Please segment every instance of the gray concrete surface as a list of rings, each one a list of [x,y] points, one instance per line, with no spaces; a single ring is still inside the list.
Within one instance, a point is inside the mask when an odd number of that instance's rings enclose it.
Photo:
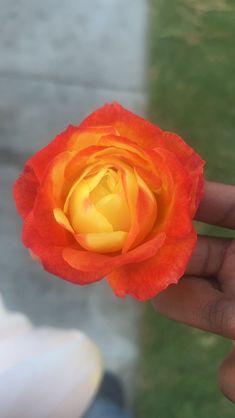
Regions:
[[[145,71],[147,8],[145,0],[40,0],[0,0],[0,141],[1,163],[0,182],[1,186],[0,213],[1,218],[0,231],[1,250],[0,255],[0,288],[7,306],[13,310],[19,310],[25,312],[35,324],[48,324],[63,327],[77,327],[83,330],[97,342],[103,353],[106,366],[120,375],[128,391],[129,401],[133,398],[138,350],[139,305],[131,299],[119,300],[115,298],[105,282],[86,287],[76,287],[44,272],[39,265],[31,260],[20,241],[21,224],[13,205],[11,194],[12,184],[22,167],[23,162],[31,154],[46,144],[49,140],[70,123],[77,124],[87,114],[105,102],[116,100],[135,112],[143,114],[145,109],[144,81]]]

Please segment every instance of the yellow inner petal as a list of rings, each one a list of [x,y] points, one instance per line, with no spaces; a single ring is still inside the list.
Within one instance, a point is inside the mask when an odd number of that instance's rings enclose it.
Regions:
[[[113,231],[115,232],[99,233],[88,233],[83,236],[76,236],[77,241],[86,249],[92,251],[96,252],[109,253],[119,251],[122,247],[127,236],[127,232],[121,231]]]
[[[100,161],[99,163],[88,165],[81,176],[74,183],[69,190],[65,201],[63,210],[59,208],[54,208],[54,217],[59,224],[72,233],[81,246],[87,250],[104,253],[109,253],[118,251],[122,249],[127,250],[133,242],[138,243],[144,238],[151,228],[156,218],[156,203],[154,195],[132,167],[120,160],[116,161],[115,157],[110,157],[103,166]],[[139,188],[143,189],[151,204],[152,208],[149,212],[151,219],[143,219],[140,225],[135,222],[137,206],[137,198]]]
[[[64,213],[60,208],[55,208],[53,211],[54,216],[57,222],[67,230],[73,233],[74,231],[70,224],[70,223],[67,217]]]
[[[77,234],[92,233],[104,233],[118,231],[127,232],[130,228],[130,216],[129,209],[122,186],[120,174],[115,170],[107,166],[95,174],[85,176],[82,180],[80,179],[73,185],[66,200],[65,211],[72,227]]]
[[[89,185],[90,185],[88,180],[84,180],[75,187],[69,201],[68,214],[69,219],[72,226],[75,232],[79,233],[98,232],[112,232],[113,228],[106,218],[102,214],[98,212],[95,206],[90,199],[90,190]]]
[[[130,214],[127,202],[124,193],[121,180],[119,173],[114,170],[109,168],[97,187],[91,192],[91,199],[94,203],[98,211],[105,216],[108,221],[112,224],[114,231],[128,231],[130,228]]]
[[[96,175],[90,176],[90,174],[93,168],[93,166],[88,166],[80,178],[74,183],[70,189],[64,204],[64,212],[67,213],[68,211],[68,209],[70,198],[76,188],[84,179],[89,178],[91,179],[90,184],[91,189],[94,189],[95,187],[99,182],[107,171],[107,167],[100,169]]]
[[[129,210],[127,204],[121,195],[112,193],[102,197],[96,205],[97,210],[105,216],[108,221],[112,224],[114,231],[122,230],[123,231],[128,231],[130,227],[130,223]]]

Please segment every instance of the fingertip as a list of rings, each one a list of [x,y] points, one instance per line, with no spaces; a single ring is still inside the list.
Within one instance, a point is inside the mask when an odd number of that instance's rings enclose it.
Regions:
[[[218,371],[218,381],[219,387],[224,396],[233,403],[235,403],[235,349],[233,349],[225,359],[221,365]]]
[[[235,339],[235,307],[233,299],[225,295],[215,287],[211,281],[199,278],[187,276],[181,279],[177,285],[171,285],[157,296],[153,301],[154,308],[161,314],[166,316],[170,319],[201,329],[205,331],[214,333],[229,339]]]
[[[235,229],[235,213],[234,209],[235,205],[235,186],[231,185],[213,182],[207,181],[205,185],[205,191],[204,196],[201,202],[195,217],[197,220],[211,224],[225,227]]]

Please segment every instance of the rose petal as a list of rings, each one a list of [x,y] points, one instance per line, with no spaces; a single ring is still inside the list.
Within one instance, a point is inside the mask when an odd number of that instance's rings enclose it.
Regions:
[[[97,146],[91,146],[87,148],[80,151],[76,153],[74,153],[74,156],[68,164],[65,170],[65,178],[70,181],[70,184],[77,180],[82,176],[84,177],[91,170],[96,167],[103,167],[101,163],[97,161],[95,157],[98,151],[105,149],[103,148],[105,147]],[[86,172],[86,174],[83,173]]]
[[[72,233],[74,233],[74,231],[67,217],[64,213],[61,208],[56,208],[52,210],[54,211],[53,212],[55,219],[59,225],[60,225],[68,231]]]
[[[55,246],[46,243],[45,239],[40,236],[37,229],[35,227],[35,222],[33,218],[32,213],[30,213],[25,220],[23,228],[23,242],[25,246],[31,249],[35,256],[39,258],[45,270],[57,276],[76,284],[84,285],[95,282],[102,279],[102,276],[99,271],[85,272],[77,270],[72,267],[64,260],[63,255],[63,247]],[[77,247],[81,248],[78,243],[77,242]]]
[[[185,169],[173,154],[164,148],[157,148],[152,154],[153,162],[156,157],[156,163],[162,172],[162,192],[158,194],[157,198],[158,210],[157,220],[151,232],[150,237],[153,237],[157,232],[164,231],[170,236],[177,238],[180,238],[190,232],[192,228],[192,217],[190,211],[190,192],[191,182]]]
[[[81,123],[80,127],[84,129],[89,127],[102,125],[106,125],[113,126],[118,133],[122,136],[130,139],[145,149],[149,149],[159,145],[162,143],[162,135],[163,131],[159,127],[155,126],[146,120],[136,115],[124,108],[118,103],[114,103],[110,104],[107,104],[97,110],[90,115]]]
[[[97,126],[95,127],[90,127],[84,130],[78,129],[77,128],[77,132],[74,132],[69,141],[68,147],[71,150],[81,151],[82,150],[98,143],[101,137],[105,135],[114,135],[119,133],[111,126]]]
[[[110,193],[99,200],[95,205],[98,211],[105,216],[106,219],[110,222],[112,226],[114,231],[122,230],[127,232],[130,228],[130,215],[128,206],[124,196],[121,194],[114,193]]]
[[[203,169],[205,162],[201,158],[194,150],[194,149],[184,142],[182,138],[177,135],[177,134],[169,132],[164,132],[163,139],[164,137],[164,146],[176,156],[183,165],[186,170],[187,170],[189,175],[192,182],[191,193],[191,208],[192,216],[194,216],[199,204],[203,194]]]
[[[179,240],[166,241],[156,254],[156,255],[137,264],[131,263],[114,270],[108,276],[108,281],[113,290],[118,297],[123,297],[126,295],[130,295],[139,300],[143,301],[151,298],[173,283],[177,283],[184,273],[186,268],[187,263],[191,255],[196,242],[196,234],[194,230],[187,236]]]
[[[54,216],[53,211],[54,209],[62,206],[63,202],[62,193],[63,195],[64,177],[64,171],[67,164],[74,154],[70,152],[65,152],[58,155],[51,163],[49,167],[48,167],[38,191],[33,210],[33,216],[35,225],[41,236],[45,239],[46,243],[50,243],[54,245],[64,245],[72,240],[74,240],[69,232],[58,224]]]
[[[136,206],[132,218],[132,222],[130,231],[123,247],[122,252],[125,253],[132,247],[138,245],[147,236],[155,222],[157,214],[157,205],[156,200],[153,194],[149,189],[143,180],[135,172],[138,188]]]
[[[70,125],[67,129],[58,135],[47,145],[36,153],[27,161],[27,165],[33,169],[37,178],[40,180],[48,166],[55,157],[60,153],[68,150],[73,151],[81,150],[89,144],[96,144],[102,135],[115,134],[117,133],[114,127],[108,126],[100,126],[95,128],[89,127],[85,130],[81,128],[81,126],[78,127]]]
[[[109,154],[116,158],[118,157],[122,161],[134,167],[135,169],[145,181],[147,181],[153,191],[159,190],[161,186],[161,179],[151,158],[147,150],[144,150],[140,147],[134,142],[126,138],[119,136],[109,135],[100,138],[99,143],[101,145],[106,145],[108,148],[98,151],[98,157],[106,161]]]
[[[29,213],[32,210],[36,196],[39,183],[35,175],[33,170],[29,167],[25,166],[24,170],[15,182],[13,188],[13,193],[17,208],[17,209],[22,217],[25,218]]]
[[[71,195],[69,199],[68,208],[68,216],[70,220],[72,226],[76,233],[83,233],[108,232],[112,232],[113,230],[112,224],[107,220],[107,218],[98,211],[93,203],[90,198],[90,193],[93,189],[95,182],[92,186],[92,182],[93,178],[89,180],[82,180],[82,183],[77,184]],[[98,173],[96,177],[100,178]]]
[[[104,253],[112,253],[118,251],[122,248],[124,242],[127,236],[127,232],[121,231],[114,231],[112,232],[95,233],[79,234],[75,236],[75,237],[81,246],[90,251]]]
[[[151,240],[141,245],[125,254],[119,254],[112,256],[105,255],[86,251],[80,251],[74,246],[69,246],[63,249],[63,254],[64,260],[72,267],[81,271],[85,271],[90,273],[99,271],[100,276],[103,277],[107,274],[112,271],[119,266],[124,265],[130,263],[139,263],[144,260],[155,255],[164,242],[166,237],[165,233],[160,233]]]
[[[138,187],[138,194],[136,204],[136,210],[134,218],[132,220],[132,225],[126,241],[123,247],[122,252],[124,253],[134,246],[136,246],[141,243],[151,230],[156,220],[157,214],[157,203],[155,198],[153,194],[146,184],[139,176],[135,171]]]
[[[78,186],[84,179],[88,175],[90,179],[88,183],[87,181],[87,186],[90,192],[94,191],[93,190],[99,183],[104,176],[107,171],[108,167],[106,166],[102,166],[102,168],[98,169],[98,167],[94,164],[85,169],[80,177],[79,175],[78,178],[71,187],[71,185],[70,184],[70,189],[67,195],[64,205],[64,211],[67,212],[69,207],[69,202],[72,195],[75,190]],[[93,177],[92,175],[91,173],[93,173]]]
[[[70,125],[66,130],[58,135],[47,145],[43,148],[37,152],[27,161],[27,165],[33,169],[38,180],[41,180],[48,166],[56,156],[62,152],[67,151],[70,139],[74,132],[76,132],[78,128],[74,127]]]

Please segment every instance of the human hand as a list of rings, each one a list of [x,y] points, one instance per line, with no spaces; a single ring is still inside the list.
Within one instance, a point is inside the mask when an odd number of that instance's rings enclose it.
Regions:
[[[162,314],[172,319],[197,328],[214,333],[230,339],[235,340],[235,239],[200,236],[187,269],[185,277],[176,285],[171,285],[153,300],[154,307]],[[204,197],[196,215],[197,220],[211,224],[235,230],[235,186],[225,185],[218,183],[206,182]],[[235,403],[235,347],[222,364],[219,371],[219,381],[220,387],[225,396]]]

